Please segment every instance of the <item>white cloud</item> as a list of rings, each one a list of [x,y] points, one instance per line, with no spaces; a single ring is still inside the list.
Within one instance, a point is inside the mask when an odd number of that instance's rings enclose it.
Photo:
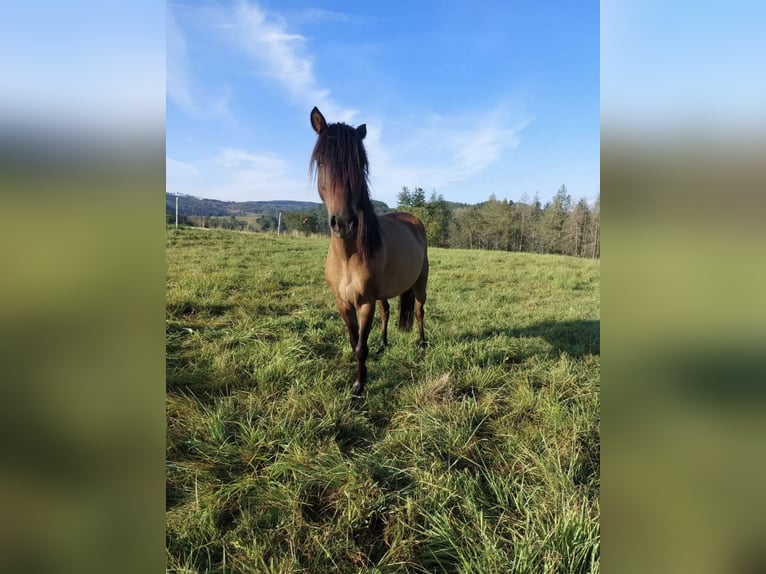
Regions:
[[[346,23],[352,21],[352,19],[348,14],[330,10],[310,8],[303,11],[300,15],[301,20],[309,22],[319,22],[317,21],[330,22]]]
[[[166,156],[166,176],[169,178],[182,178],[198,176],[200,172],[196,167],[188,163],[182,162]]]
[[[232,94],[231,86],[227,83],[222,86],[206,85],[206,82],[195,82],[189,52],[187,39],[173,12],[172,3],[167,9],[166,86],[166,92],[168,100],[190,115],[197,118],[206,117],[213,117],[232,125],[237,124],[229,106]]]
[[[230,148],[220,148],[219,153],[213,162],[217,168],[218,191],[222,197],[231,198],[242,201],[251,200],[284,199],[315,199],[310,194],[308,177],[301,181],[293,175],[295,171],[286,159],[274,153],[259,154],[240,149]]]
[[[260,171],[268,174],[283,173],[286,171],[288,164],[286,160],[276,154],[271,153],[263,154],[254,154],[241,149],[229,148],[219,148],[219,154],[216,159],[216,163],[224,167],[231,168],[246,168]]]
[[[499,161],[520,144],[519,133],[531,123],[531,118],[514,119],[508,105],[501,105],[485,113],[472,112],[458,116],[445,117],[433,114],[423,119],[419,124],[398,124],[396,133],[383,137],[383,122],[376,120],[368,122],[368,136],[365,143],[370,157],[373,192],[377,198],[387,202],[395,201],[396,195],[402,186],[420,186],[427,190],[436,189],[439,194],[446,191],[451,185],[467,181]]]
[[[293,32],[284,18],[264,9],[256,3],[241,1],[233,7],[208,6],[199,8],[183,7],[184,13],[194,22],[209,30],[218,30],[222,41],[232,44],[236,50],[244,54],[254,65],[257,73],[275,83],[294,101],[302,106],[318,106],[326,115],[336,121],[351,122],[358,110],[339,105],[331,95],[330,90],[320,85],[315,75],[313,61],[306,48],[307,38],[301,34]],[[186,37],[177,20],[170,4],[167,19],[167,94],[171,102],[188,112],[200,113],[207,110],[224,119],[232,120],[228,105],[231,94],[231,86],[225,86],[223,94],[206,103],[200,101],[200,86],[194,87]],[[342,13],[318,10],[309,10],[297,19],[312,17],[326,20],[343,21]]]
[[[167,189],[169,193],[180,193],[215,199],[238,201],[289,199],[312,201],[319,201],[307,174],[305,178],[295,177],[296,171],[287,159],[275,153],[254,153],[248,150],[221,146],[214,157],[194,163],[187,163],[167,158]]]
[[[302,35],[289,32],[287,23],[280,17],[268,13],[256,4],[241,2],[233,12],[220,12],[218,27],[226,30],[236,44],[251,58],[260,73],[274,81],[294,99],[302,104],[319,107],[326,116],[335,118],[334,121],[350,122],[357,113],[354,109],[341,107],[330,95],[330,91],[319,85],[315,76],[313,62],[306,50],[306,38]]]
[[[166,77],[168,98],[181,108],[187,111],[194,111],[196,107],[192,99],[189,84],[188,61],[186,39],[176,21],[170,6],[167,12],[167,43],[166,54],[167,70]]]
[[[235,119],[229,107],[232,91],[230,84],[225,84],[223,88],[223,93],[219,96],[212,99],[209,106],[212,113],[217,117],[226,121],[230,124],[236,124]]]

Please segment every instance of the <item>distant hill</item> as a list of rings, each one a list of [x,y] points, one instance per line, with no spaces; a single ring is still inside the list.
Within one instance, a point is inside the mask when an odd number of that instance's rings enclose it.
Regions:
[[[239,216],[251,214],[263,214],[276,216],[280,212],[284,213],[298,211],[303,212],[316,210],[322,207],[322,203],[317,202],[282,200],[236,202],[202,198],[186,195],[178,195],[178,201],[179,215],[194,216]],[[166,194],[166,212],[174,212],[176,196],[172,194]],[[372,200],[378,214],[392,210],[383,202]]]
[[[254,214],[261,214],[276,215],[280,212],[303,211],[310,211],[318,208],[323,204],[315,202],[280,200],[272,201],[252,201],[244,202],[226,201],[196,197],[187,195],[178,195],[178,207],[180,215],[195,216],[224,216]],[[175,211],[176,196],[172,194],[166,194],[166,211],[171,212]]]

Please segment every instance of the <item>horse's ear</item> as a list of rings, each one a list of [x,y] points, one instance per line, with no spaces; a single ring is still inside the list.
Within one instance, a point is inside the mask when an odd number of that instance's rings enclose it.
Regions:
[[[367,133],[366,124],[362,124],[356,128],[356,130],[360,138],[360,139],[364,139]]]
[[[324,117],[316,106],[312,110],[310,115],[311,123],[314,130],[317,134],[321,134],[327,127],[326,121]]]

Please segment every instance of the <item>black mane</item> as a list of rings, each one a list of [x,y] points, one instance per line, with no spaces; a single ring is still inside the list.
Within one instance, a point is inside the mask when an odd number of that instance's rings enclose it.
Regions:
[[[362,140],[355,128],[343,123],[335,123],[327,126],[318,137],[311,156],[310,169],[314,178],[320,168],[328,170],[330,181],[343,183],[343,189],[350,194],[349,203],[356,210],[359,221],[357,235],[357,250],[364,261],[370,260],[381,247],[381,237],[378,219],[369,196],[368,177],[368,159]]]

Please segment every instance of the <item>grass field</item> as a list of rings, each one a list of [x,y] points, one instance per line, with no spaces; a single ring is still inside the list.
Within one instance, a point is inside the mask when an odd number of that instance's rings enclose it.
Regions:
[[[426,324],[429,347],[423,355],[417,350],[417,332],[402,333],[394,329],[398,303],[393,300],[389,346],[382,356],[370,355],[366,401],[349,398],[354,366],[345,328],[322,276],[328,240],[193,229],[168,230],[166,253],[167,435],[166,518],[167,569],[171,572],[407,572],[522,573],[599,571],[599,379],[599,262],[566,257],[496,252],[432,249]],[[380,322],[376,315],[369,348],[378,348]]]

